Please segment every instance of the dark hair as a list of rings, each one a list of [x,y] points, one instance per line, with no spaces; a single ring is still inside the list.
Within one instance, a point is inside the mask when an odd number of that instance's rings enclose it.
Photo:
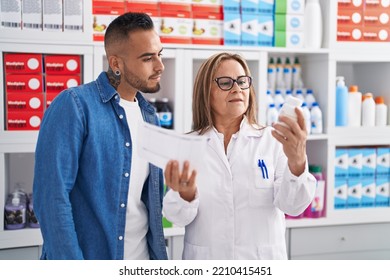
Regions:
[[[139,13],[129,12],[115,18],[109,25],[105,33],[104,42],[105,47],[114,43],[120,42],[120,41],[128,39],[128,34],[133,31],[140,30],[150,30],[154,28],[153,22],[149,15],[143,13]]]

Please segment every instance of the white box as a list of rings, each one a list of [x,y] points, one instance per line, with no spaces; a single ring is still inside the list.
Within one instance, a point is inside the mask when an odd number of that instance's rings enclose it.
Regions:
[[[63,15],[64,13],[63,22],[63,27],[64,31],[77,32],[83,32],[84,28],[83,19],[83,0],[63,0]]]
[[[22,17],[21,5],[21,0],[9,0],[5,1],[1,1],[0,4],[0,17],[1,27],[4,28],[21,29]]]
[[[63,31],[63,11],[62,0],[43,0],[43,30],[46,31]]]
[[[22,7],[22,29],[42,30],[42,0],[23,0]]]

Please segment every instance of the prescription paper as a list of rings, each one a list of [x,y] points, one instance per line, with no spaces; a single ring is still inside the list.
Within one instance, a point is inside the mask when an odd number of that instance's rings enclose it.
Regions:
[[[166,129],[145,122],[139,123],[138,132],[138,138],[139,142],[137,143],[139,156],[144,158],[149,162],[163,169],[164,169],[169,160],[177,160],[181,169],[185,160],[189,161],[190,165],[190,169],[200,170],[203,163],[202,160],[202,155],[206,149],[207,145],[207,137],[203,136],[199,136],[180,134],[174,131]]]

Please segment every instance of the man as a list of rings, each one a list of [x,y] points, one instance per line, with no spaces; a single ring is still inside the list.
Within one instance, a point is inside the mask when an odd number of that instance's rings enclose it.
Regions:
[[[137,124],[144,121],[158,125],[158,119],[154,109],[142,96],[140,92],[149,93],[157,92],[160,87],[160,78],[164,68],[161,57],[162,45],[149,16],[141,13],[127,13],[116,18],[107,28],[104,42],[109,68],[107,72],[102,72],[96,80],[90,83],[66,90],[55,99],[46,112],[41,127],[37,144],[33,192],[34,196],[34,209],[40,224],[44,242],[41,259],[167,259],[163,233],[161,211],[163,192],[163,179],[161,170],[138,157],[136,150],[137,144]]]

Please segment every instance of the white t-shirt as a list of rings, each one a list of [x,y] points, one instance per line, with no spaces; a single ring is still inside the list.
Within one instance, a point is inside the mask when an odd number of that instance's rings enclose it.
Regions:
[[[149,259],[149,255],[146,236],[148,229],[148,217],[147,210],[144,204],[141,200],[142,189],[145,181],[149,173],[149,169],[148,162],[138,156],[137,149],[137,142],[138,124],[144,121],[141,112],[137,99],[133,102],[121,99],[119,104],[124,108],[131,135],[132,145],[132,158],[131,167],[129,188],[126,218],[124,246],[124,259],[139,260]]]

